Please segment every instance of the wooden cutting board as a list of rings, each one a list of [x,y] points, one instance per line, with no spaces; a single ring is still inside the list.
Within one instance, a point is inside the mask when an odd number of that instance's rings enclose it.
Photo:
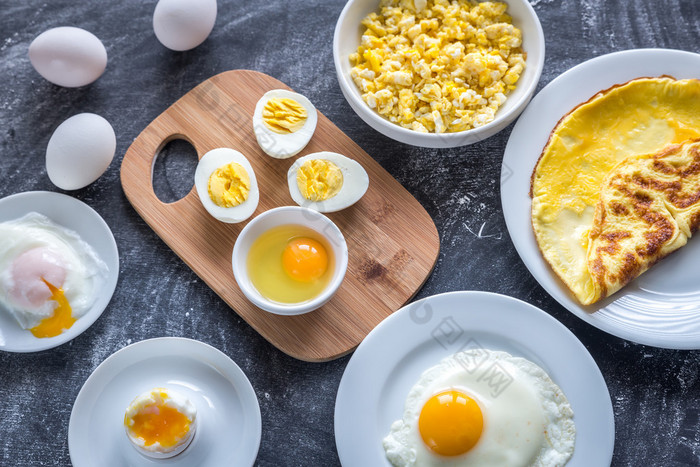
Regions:
[[[277,316],[255,307],[245,297],[234,280],[231,263],[232,249],[238,234],[247,222],[227,225],[212,218],[203,207],[194,188],[184,198],[169,204],[160,202],[152,187],[152,169],[155,159],[165,144],[174,139],[184,139],[192,144],[200,158],[207,152],[218,147],[228,147],[238,150],[248,158],[256,174],[260,191],[260,202],[254,216],[275,207],[294,204],[288,191],[286,174],[295,157],[284,160],[272,159],[259,148],[253,131],[252,116],[256,103],[263,94],[272,89],[289,89],[285,84],[269,76],[255,71],[235,70],[219,74],[202,83],[176,102],[144,129],[125,154],[121,168],[121,181],[125,194],[137,212],[173,251],[237,313],[270,342],[288,355],[307,361],[327,361],[351,352],[379,322],[409,301],[421,287],[434,267],[439,250],[439,239],[435,225],[425,210],[391,175],[320,112],[315,135],[298,156],[320,151],[338,152],[358,161],[369,174],[369,190],[359,202],[347,209],[328,215],[345,235],[349,251],[349,263],[345,279],[335,296],[320,309],[300,316]]]

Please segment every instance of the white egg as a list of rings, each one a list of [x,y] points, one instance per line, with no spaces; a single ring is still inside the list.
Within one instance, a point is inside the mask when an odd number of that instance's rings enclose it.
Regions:
[[[369,184],[369,177],[363,167],[357,162],[341,154],[330,152],[319,152],[306,155],[297,159],[290,168],[287,175],[289,191],[294,202],[301,206],[313,209],[321,213],[334,212],[344,209],[357,202],[367,191]],[[319,167],[316,167],[314,161],[322,161]],[[337,174],[338,169],[342,175],[338,181]],[[332,166],[323,162],[323,161],[331,162]],[[339,188],[333,185],[340,182]],[[328,194],[332,195],[326,198]],[[308,194],[308,198],[304,193]]]
[[[39,74],[52,83],[66,87],[79,87],[92,83],[102,75],[106,67],[107,61],[107,52],[101,41],[93,34],[83,29],[75,27],[57,27],[46,31],[35,38],[30,45],[29,50],[30,62]]]
[[[573,454],[575,440],[575,429],[571,407],[561,390],[540,367],[528,360],[512,356],[508,353],[483,349],[472,349],[451,356],[424,372],[408,394],[402,419],[392,423],[389,435],[382,441],[388,460],[395,466],[540,466],[563,466]],[[476,442],[471,447],[463,441],[470,437]]]
[[[302,150],[308,143],[313,135],[316,128],[318,116],[315,107],[305,96],[290,91],[277,89],[266,92],[258,101],[253,116],[253,127],[258,143],[265,153],[275,158],[284,159],[294,156]],[[300,105],[306,111],[306,118],[301,127],[295,131],[280,133],[275,131],[266,123],[263,117],[263,110],[270,99],[291,99]]]
[[[52,294],[46,282],[61,290],[71,308],[74,319],[84,315],[95,302],[99,288],[106,277],[108,268],[91,247],[75,232],[55,223],[42,214],[31,212],[20,218],[0,223],[0,307],[13,316],[24,329],[35,328],[43,319],[51,317],[58,303],[51,299]]]
[[[46,155],[46,163],[47,173],[52,183],[63,190],[73,190],[83,188],[96,180],[106,171],[114,156],[116,148],[116,137],[113,129],[107,120],[98,115],[90,113],[83,113],[72,116],[59,125],[52,135],[47,146]]]
[[[222,222],[231,223],[243,222],[253,214],[258,205],[259,199],[259,192],[255,174],[251,165],[243,154],[230,148],[218,148],[208,152],[200,159],[195,172],[195,186],[199,197],[203,205],[210,215]],[[231,163],[239,164],[245,171],[249,179],[248,194],[246,199],[238,205],[227,207],[217,205],[210,195],[210,180],[213,173]],[[235,190],[235,184],[232,185]]]
[[[159,0],[154,11],[153,20],[153,26],[156,37],[165,47],[175,51],[184,51],[192,49],[204,42],[213,29],[217,15],[217,0]]]

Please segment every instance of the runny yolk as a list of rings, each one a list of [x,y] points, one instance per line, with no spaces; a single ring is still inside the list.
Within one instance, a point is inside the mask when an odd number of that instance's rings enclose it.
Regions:
[[[157,442],[163,447],[171,447],[176,445],[190,429],[190,421],[187,416],[183,414],[176,409],[163,404],[156,405],[154,404],[145,407],[132,417],[133,423],[129,428],[135,436],[144,439],[144,446],[150,446]]]
[[[483,417],[480,407],[472,398],[457,390],[449,390],[434,395],[426,402],[421,411],[418,422],[419,431],[423,440],[432,451],[442,456],[455,456],[463,454],[473,448],[480,438],[483,428]]]
[[[328,266],[328,258],[326,250],[321,243],[311,238],[305,237],[298,237],[289,241],[282,254],[282,265],[284,270],[292,279],[303,282],[311,282],[320,278],[325,272]]]
[[[72,309],[65,296],[63,289],[57,288],[47,281],[42,279],[49,288],[52,294],[51,299],[58,303],[54,311],[53,315],[44,319],[36,326],[30,330],[34,336],[38,338],[53,337],[58,335],[72,326],[76,320],[72,315]]]

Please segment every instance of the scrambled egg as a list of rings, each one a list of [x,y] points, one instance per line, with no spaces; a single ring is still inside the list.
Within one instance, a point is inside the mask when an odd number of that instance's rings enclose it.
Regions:
[[[512,25],[510,17],[506,14],[507,4],[498,2],[475,3],[469,0],[381,0],[379,13],[372,13],[362,21],[365,31],[357,51],[349,57],[352,65],[351,76],[369,106],[390,121],[415,131],[440,133],[461,131],[482,126],[492,121],[498,108],[505,102],[507,93],[514,88],[525,66],[525,55],[521,48],[521,31]]]
[[[306,110],[301,104],[290,98],[271,98],[266,103],[262,111],[263,121],[270,130],[280,134],[294,133],[304,126],[307,118],[307,114]]]
[[[240,164],[232,162],[215,170],[211,175],[209,179],[208,190],[211,200],[218,206],[226,208],[237,206],[247,200],[250,189],[250,178],[246,170]]]

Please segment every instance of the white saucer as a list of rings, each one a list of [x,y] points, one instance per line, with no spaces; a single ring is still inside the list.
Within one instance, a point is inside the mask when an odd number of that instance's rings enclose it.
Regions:
[[[90,467],[189,466],[252,466],[256,458],[261,438],[261,416],[257,398],[249,381],[241,369],[225,354],[203,342],[182,338],[157,338],[132,344],[116,352],[99,365],[85,383],[77,397],[71,413],[67,442],[73,467]],[[193,441],[183,453],[168,459],[151,459],[143,456],[128,442],[123,423],[125,410],[134,397],[154,387],[164,387],[176,390],[189,398],[197,408],[198,427]]]
[[[423,371],[436,364],[442,359],[463,349],[476,347],[504,351],[530,360],[542,367],[562,390],[573,408],[576,431],[575,452],[566,467],[580,467],[609,465],[613,454],[615,430],[613,409],[606,384],[595,362],[580,341],[558,321],[538,308],[513,298],[485,292],[453,292],[429,297],[404,307],[388,317],[369,333],[350,359],[340,383],[335,406],[335,436],[339,457],[344,467],[389,466],[381,441],[389,432],[391,424],[402,417],[406,396]]]
[[[697,78],[700,67],[700,54],[668,49],[642,49],[618,52],[591,59],[567,71],[552,81],[533,99],[513,129],[505,150],[501,178],[501,200],[508,232],[521,258],[533,276],[550,295],[571,312],[588,323],[613,335],[639,343],[659,347],[681,349],[700,349],[700,269],[696,266],[700,259],[700,237],[696,234],[683,248],[666,258],[609,298],[589,306],[582,306],[544,260],[534,235],[531,222],[531,199],[529,195],[531,175],[553,128],[565,114],[600,91],[635,78],[669,75],[678,79]]]
[[[37,338],[28,330],[22,329],[15,319],[4,311],[0,311],[0,350],[15,352],[34,352],[52,348],[67,342],[78,336],[97,320],[109,303],[115,290],[119,273],[119,259],[116,242],[110,229],[98,213],[86,204],[70,196],[53,192],[33,191],[16,194],[0,199],[0,222],[16,219],[32,211],[40,213],[48,217],[54,222],[78,233],[80,237],[92,247],[108,268],[107,278],[103,282],[97,299],[91,308],[69,329],[58,336],[47,338]]]

